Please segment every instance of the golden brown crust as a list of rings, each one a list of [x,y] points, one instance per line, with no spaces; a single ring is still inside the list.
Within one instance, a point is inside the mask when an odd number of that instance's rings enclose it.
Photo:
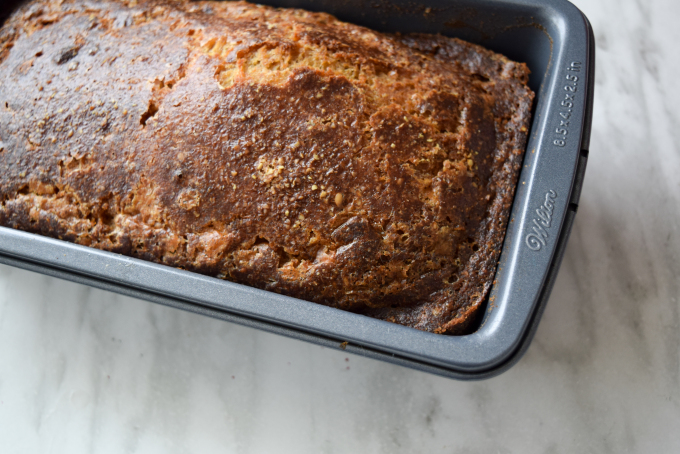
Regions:
[[[0,224],[182,268],[439,333],[460,333],[471,323],[492,282],[523,153],[533,94],[527,87],[528,68],[484,49],[458,40],[428,35],[385,35],[338,21],[327,14],[255,6],[245,3],[56,0],[32,2],[20,9],[2,28],[0,42]]]

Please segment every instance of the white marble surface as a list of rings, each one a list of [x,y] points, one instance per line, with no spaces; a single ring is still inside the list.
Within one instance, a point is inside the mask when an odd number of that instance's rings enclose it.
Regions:
[[[7,267],[0,266],[0,451],[10,453],[373,453],[443,452],[448,453],[663,453],[680,452],[680,126],[678,76],[680,72],[680,3],[675,0],[578,0],[577,4],[589,16],[596,32],[598,57],[595,121],[587,177],[572,237],[551,299],[531,348],[519,364],[499,378],[477,383],[456,382]]]

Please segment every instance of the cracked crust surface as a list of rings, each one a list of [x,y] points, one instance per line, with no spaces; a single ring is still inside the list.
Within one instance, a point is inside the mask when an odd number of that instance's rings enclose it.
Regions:
[[[193,271],[438,333],[464,333],[491,287],[524,150],[532,100],[527,67],[469,43],[434,35],[387,35],[338,21],[328,14],[276,9],[237,2],[43,0],[31,2],[19,9],[0,30],[0,224]]]

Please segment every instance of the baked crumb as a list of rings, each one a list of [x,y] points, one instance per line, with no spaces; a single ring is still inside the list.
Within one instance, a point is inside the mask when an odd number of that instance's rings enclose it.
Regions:
[[[6,125],[0,145],[0,224],[226,279],[432,332],[458,334],[468,329],[490,288],[502,243],[528,129],[532,99],[526,66],[474,45],[437,35],[381,35],[323,14],[259,6],[241,2],[137,1],[35,0],[24,5],[4,24],[0,39],[0,70],[4,107],[0,109],[0,124]]]

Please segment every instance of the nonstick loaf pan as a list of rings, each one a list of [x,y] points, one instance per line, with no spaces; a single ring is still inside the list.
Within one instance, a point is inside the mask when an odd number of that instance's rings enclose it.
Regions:
[[[537,93],[530,136],[496,276],[480,326],[473,334],[458,336],[437,335],[214,278],[11,229],[0,227],[0,262],[295,338],[455,379],[478,379],[492,377],[511,367],[527,349],[545,307],[561,261],[577,209],[588,153],[593,97],[594,67],[594,41],[591,27],[583,14],[566,0],[427,0],[423,1],[395,0],[368,1],[360,0],[264,0],[263,4],[328,12],[343,20],[385,32],[439,33],[477,43],[517,61],[526,62],[532,71],[530,86]],[[7,17],[15,5],[5,2],[0,9],[0,16]]]

